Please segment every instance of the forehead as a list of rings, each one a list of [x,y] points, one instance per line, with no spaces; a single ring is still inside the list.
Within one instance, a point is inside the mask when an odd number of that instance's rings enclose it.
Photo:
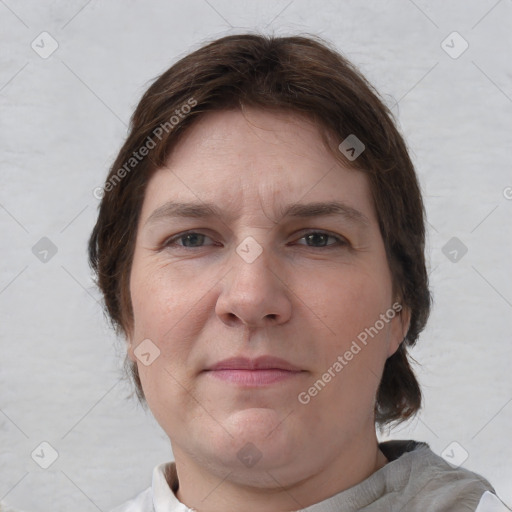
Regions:
[[[232,211],[255,210],[272,203],[277,211],[288,204],[305,200],[312,202],[341,200],[349,206],[362,210],[367,217],[375,216],[367,178],[364,173],[344,165],[342,157],[336,158],[327,147],[319,129],[312,121],[293,113],[247,109],[212,112],[205,115],[190,127],[173,150],[164,167],[156,171],[148,183],[142,215],[144,220],[153,209],[169,200],[190,201],[216,203]]]

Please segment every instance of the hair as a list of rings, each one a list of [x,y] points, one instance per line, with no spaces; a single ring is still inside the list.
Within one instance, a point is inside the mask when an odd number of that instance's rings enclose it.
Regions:
[[[408,330],[397,351],[386,360],[375,403],[375,420],[381,427],[388,423],[405,421],[421,408],[422,393],[409,361],[408,348],[414,346],[428,319],[431,303],[424,253],[425,243],[424,207],[417,178],[404,141],[397,129],[392,114],[374,89],[356,67],[323,40],[313,36],[276,37],[253,34],[225,36],[207,44],[185,56],[156,79],[142,97],[132,116],[128,135],[111,168],[103,188],[98,218],[89,240],[89,261],[104,299],[106,313],[117,333],[129,337],[134,323],[129,284],[138,223],[147,184],[155,170],[163,166],[183,133],[208,112],[248,107],[293,113],[313,120],[328,143],[328,133],[339,143],[353,133],[366,147],[356,160],[346,158],[337,148],[327,145],[344,165],[365,172],[368,178],[391,273],[395,296],[410,313]],[[137,365],[126,358],[127,369],[133,380],[139,400],[145,402]]]

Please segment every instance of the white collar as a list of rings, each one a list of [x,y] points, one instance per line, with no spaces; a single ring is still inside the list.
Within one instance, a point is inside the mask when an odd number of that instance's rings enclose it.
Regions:
[[[152,481],[153,501],[155,512],[196,512],[189,508],[178,500],[173,490],[175,488],[177,489],[178,482],[175,463],[169,462],[158,465],[154,468]],[[169,475],[171,488],[166,478],[166,473]]]

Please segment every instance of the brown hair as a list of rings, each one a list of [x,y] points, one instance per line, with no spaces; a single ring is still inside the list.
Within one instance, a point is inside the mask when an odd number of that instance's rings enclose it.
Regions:
[[[352,133],[365,144],[365,149],[355,161],[349,161],[339,150],[334,150],[344,163],[367,173],[393,280],[395,295],[411,313],[408,331],[398,350],[386,361],[375,404],[375,419],[380,425],[409,418],[419,410],[422,398],[420,388],[409,363],[408,347],[414,345],[428,318],[431,303],[424,254],[425,235],[423,203],[414,169],[405,144],[394,123],[392,114],[379,98],[378,94],[353,65],[323,41],[315,37],[279,37],[246,34],[224,37],[214,41],[187,55],[162,74],[146,91],[132,116],[129,134],[110,170],[105,184],[97,221],[89,241],[89,262],[97,277],[97,283],[103,294],[107,313],[117,332],[129,336],[133,327],[133,316],[129,288],[129,280],[138,222],[147,183],[155,170],[164,165],[172,149],[186,129],[206,112],[248,106],[263,109],[277,109],[307,116],[322,130],[333,135],[339,143]],[[127,360],[139,399],[144,398],[136,364]]]

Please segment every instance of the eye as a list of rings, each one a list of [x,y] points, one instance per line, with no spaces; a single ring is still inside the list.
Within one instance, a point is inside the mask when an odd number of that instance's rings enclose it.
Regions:
[[[208,236],[202,233],[192,231],[175,235],[164,242],[162,247],[169,248],[183,248],[192,249],[215,245],[215,242]],[[345,246],[349,243],[342,237],[338,236],[322,231],[310,231],[305,233],[297,240],[297,244],[313,248],[317,248],[341,246]]]
[[[163,243],[164,247],[170,247],[199,248],[204,247],[205,245],[205,240],[211,240],[211,238],[204,234],[197,232],[189,232],[185,233],[179,234],[168,239]],[[214,245],[212,244],[206,244],[207,245]]]
[[[310,231],[301,237],[299,240],[305,240],[305,244],[298,244],[301,245],[306,245],[310,247],[316,248],[347,245],[347,241],[340,237],[321,231]],[[329,243],[329,239],[332,241]]]

